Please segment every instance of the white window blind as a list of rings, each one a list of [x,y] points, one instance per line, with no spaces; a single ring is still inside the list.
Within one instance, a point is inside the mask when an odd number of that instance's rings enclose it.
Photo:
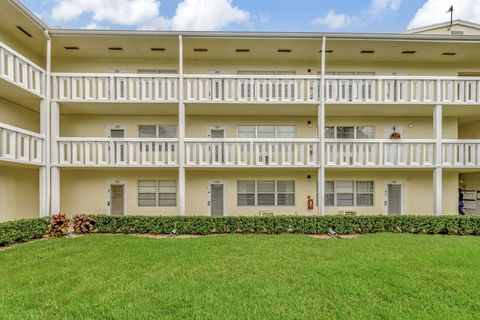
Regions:
[[[291,125],[270,125],[266,126],[244,125],[237,125],[237,137],[240,138],[286,138],[284,139],[292,138],[296,138],[296,127]]]
[[[255,206],[255,182],[254,180],[252,181],[237,181],[237,202],[238,206]]]
[[[375,139],[375,127],[371,126],[329,126],[325,128],[325,138],[328,139]]]
[[[168,206],[176,206],[176,200],[177,188],[175,180],[138,180],[138,206],[145,207]]]
[[[273,180],[239,180],[237,183],[237,205],[240,206],[295,206],[295,181],[291,180],[281,180],[277,181]]]
[[[340,207],[359,206],[374,206],[374,181],[325,181],[325,206],[336,206]]]
[[[277,181],[277,205],[280,206],[294,206],[295,204],[295,182],[293,181]]]

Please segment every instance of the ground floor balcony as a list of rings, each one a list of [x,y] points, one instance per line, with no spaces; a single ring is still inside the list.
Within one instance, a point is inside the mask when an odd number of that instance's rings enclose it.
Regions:
[[[0,123],[0,161],[25,164],[30,165],[42,165],[44,162],[44,136],[40,134],[2,123]]]

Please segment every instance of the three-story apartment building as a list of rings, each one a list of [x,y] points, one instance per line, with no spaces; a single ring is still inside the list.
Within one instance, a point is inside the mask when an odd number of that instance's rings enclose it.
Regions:
[[[394,34],[122,31],[110,30],[70,30],[49,28],[16,0],[0,3],[0,221],[62,213],[166,215],[224,215],[447,214],[458,214],[459,188],[464,188],[467,212],[477,211],[476,190],[480,188],[480,93],[480,26],[458,20],[451,28],[445,24]]]

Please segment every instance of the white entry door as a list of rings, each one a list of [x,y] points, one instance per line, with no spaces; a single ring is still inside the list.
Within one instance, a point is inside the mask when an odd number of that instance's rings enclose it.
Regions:
[[[125,213],[125,184],[111,184],[109,188],[110,194],[110,198],[109,202],[110,212],[111,215],[124,215]]]
[[[225,216],[225,187],[224,183],[220,182],[216,182],[214,183],[210,183],[209,187],[209,191],[210,197],[209,204],[210,216]]]
[[[224,164],[224,142],[220,140],[226,137],[226,127],[222,126],[210,126],[208,136],[216,141],[212,141],[210,148],[211,159],[211,163],[215,165],[219,165]],[[219,139],[218,141],[215,139]]]
[[[211,80],[210,87],[211,85],[210,96],[211,100],[216,101],[222,101],[224,97],[224,80],[221,78],[214,78]],[[208,72],[209,74],[218,75],[222,75],[227,74],[227,70],[209,70]]]
[[[120,141],[115,141],[113,144],[109,146],[110,156],[113,161],[113,164],[126,164],[126,149],[127,147],[126,142]],[[126,137],[126,127],[117,125],[115,126],[109,126],[107,129],[107,134],[109,138],[119,139]]]
[[[400,183],[387,183],[385,193],[385,211],[387,215],[399,215],[403,214],[403,185]]]

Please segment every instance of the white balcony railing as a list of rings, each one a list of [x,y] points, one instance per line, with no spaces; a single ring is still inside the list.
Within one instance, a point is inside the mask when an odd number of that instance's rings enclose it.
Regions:
[[[160,166],[178,166],[178,140],[174,139],[165,139],[127,138],[62,138],[57,138],[58,148],[58,164],[65,166]]]
[[[371,166],[408,166],[412,167],[431,166],[435,165],[434,158],[435,141],[431,140],[403,140],[399,141],[385,140],[332,140],[328,139],[325,144],[325,157],[326,165],[335,167],[352,166],[364,167]]]
[[[186,138],[185,143],[185,165],[191,167],[319,167],[319,144],[317,139],[252,139],[230,138],[221,139],[203,138]],[[58,150],[58,166],[132,166],[175,167],[179,165],[178,154],[178,139],[121,138],[63,138],[57,138]],[[330,167],[407,167],[411,168],[435,166],[435,140],[407,140],[367,139],[363,140],[325,139],[325,166]],[[43,164],[43,136],[0,123],[0,159]],[[480,167],[480,140],[443,140],[441,166],[446,167]]]
[[[325,83],[326,87],[325,94],[325,100],[329,103],[433,103],[436,99],[437,95],[436,90],[436,79],[432,78],[393,76],[384,77],[374,76],[326,76]]]
[[[43,135],[18,128],[2,123],[0,123],[0,160],[18,162],[37,164],[43,164],[43,145],[44,139]]]
[[[20,54],[3,43],[0,42],[0,78],[16,85],[34,94],[41,97],[44,95],[44,88],[45,74],[44,70]]]
[[[442,147],[442,163],[444,167],[458,166],[463,167],[480,167],[480,140],[443,140]]]
[[[300,102],[298,103],[318,103],[320,95],[320,78],[316,76],[263,76],[257,75],[253,76],[243,75],[189,75],[185,75],[186,89],[186,93],[185,100],[192,102],[220,102],[273,103]]]
[[[318,141],[314,139],[270,139],[266,140],[256,139],[186,139],[186,166],[228,166],[285,167],[314,166],[318,166]]]
[[[328,103],[409,103],[430,104],[438,102],[443,103],[476,104],[480,102],[480,78],[468,77],[448,77],[396,76],[326,76],[325,83],[325,101]]]
[[[55,73],[52,75],[53,87],[53,96],[54,100],[67,102],[71,101],[114,102],[173,102],[178,101],[178,76],[176,75],[117,74],[88,74],[66,73]]]

